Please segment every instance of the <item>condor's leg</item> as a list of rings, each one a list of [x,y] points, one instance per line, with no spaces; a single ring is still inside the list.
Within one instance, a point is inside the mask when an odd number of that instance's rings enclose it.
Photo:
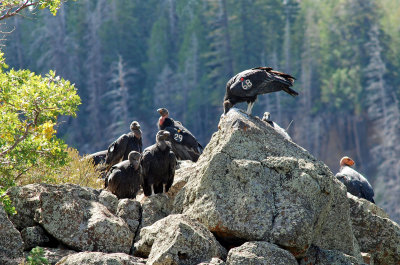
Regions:
[[[151,184],[151,196],[154,195],[155,195],[154,190],[154,184]]]
[[[254,105],[255,101],[251,102],[248,102],[248,107],[246,113],[249,115],[251,115],[252,109]]]

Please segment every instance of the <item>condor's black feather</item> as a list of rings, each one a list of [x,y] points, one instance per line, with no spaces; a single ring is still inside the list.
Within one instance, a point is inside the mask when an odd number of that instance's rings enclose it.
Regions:
[[[169,137],[169,132],[162,130],[157,133],[156,140],[156,144],[146,148],[143,152],[140,162],[141,170],[141,184],[145,195],[148,196],[152,195],[151,188],[152,184],[155,193],[163,193],[163,186],[164,184],[167,192],[171,186],[173,182],[175,172],[176,164],[176,159],[175,154],[171,151],[171,147],[165,142]]]
[[[234,76],[227,82],[224,100],[224,113],[226,114],[233,105],[242,102],[246,102],[249,104],[248,113],[250,115],[252,106],[256,100],[258,95],[280,91],[282,90],[293,96],[298,96],[297,92],[290,88],[293,84],[295,78],[288,74],[276,71],[269,67],[258,67],[243,71]]]

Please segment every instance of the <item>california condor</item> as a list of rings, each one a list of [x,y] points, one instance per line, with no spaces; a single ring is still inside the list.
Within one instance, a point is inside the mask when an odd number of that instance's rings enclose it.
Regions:
[[[140,129],[140,125],[137,121],[133,121],[130,126],[131,132],[122,135],[109,146],[106,157],[106,164],[111,166],[117,163],[122,160],[127,160],[128,156],[131,151],[136,151],[140,153],[142,152],[142,136],[141,138],[142,133]]]
[[[148,147],[144,150],[140,161],[141,169],[141,183],[145,196],[149,196],[158,193],[166,193],[172,185],[174,177],[176,165],[176,157],[168,143],[166,142],[170,136],[170,132],[163,130],[159,130],[156,136],[156,144]]]
[[[374,197],[374,193],[373,189],[371,185],[366,178],[359,173],[355,170],[351,168],[355,163],[350,157],[344,156],[340,161],[340,168],[339,172],[334,176],[343,183],[346,187],[348,192],[355,196],[360,197],[358,198],[363,198],[375,204],[373,197]]]
[[[92,159],[94,165],[104,164],[106,159],[107,151],[108,150],[104,150],[95,153],[89,154],[86,157],[85,155],[85,159]]]
[[[265,112],[263,116],[262,121],[263,121],[268,124],[272,127],[280,134],[286,139],[288,140],[292,140],[288,133],[287,134],[286,130],[279,126],[278,124],[271,120],[271,116],[269,112]]]
[[[202,145],[198,142],[194,135],[178,121],[176,121],[169,117],[169,111],[165,108],[161,108],[157,110],[161,117],[159,118],[158,125],[159,130],[165,130],[170,132],[170,141],[172,149],[176,156],[180,160],[190,160],[196,162],[201,154],[203,149]]]
[[[269,67],[258,67],[243,71],[231,78],[227,83],[223,106],[224,106],[224,115],[228,112],[231,107],[240,102],[248,102],[247,114],[250,115],[255,101],[256,101],[258,95],[263,94],[280,91],[282,90],[293,96],[298,96],[297,92],[290,88],[293,84],[295,78],[288,74],[276,71]]]
[[[105,188],[106,188],[118,197],[118,199],[128,198],[133,199],[135,198],[137,193],[140,188],[140,172],[139,168],[140,164],[140,153],[135,151],[131,151],[128,156],[128,160],[125,160],[111,167],[106,178],[105,183]]]

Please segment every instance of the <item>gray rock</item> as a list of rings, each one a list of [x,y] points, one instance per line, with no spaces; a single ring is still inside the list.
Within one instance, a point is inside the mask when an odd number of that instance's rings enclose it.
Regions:
[[[358,243],[354,235],[350,215],[350,207],[347,198],[347,191],[345,186],[341,182],[336,179],[333,180],[338,184],[332,186],[333,190],[330,211],[328,212],[328,216],[322,226],[321,232],[313,239],[313,244],[323,249],[336,250],[340,251],[348,255],[356,257],[361,263],[362,259]]]
[[[306,256],[301,259],[299,263],[301,265],[310,265],[308,264],[317,265],[361,265],[366,263],[361,262],[356,258],[335,250],[325,250],[315,246],[312,246],[308,251]]]
[[[141,218],[141,206],[139,202],[135,200],[129,199],[120,199],[119,202],[116,215],[124,220],[128,225],[133,234],[136,234],[136,232],[139,226]]]
[[[32,226],[34,227],[29,227],[25,228],[21,231],[21,235],[23,239],[24,243],[24,250],[29,250],[37,246],[43,246],[47,243],[50,242],[50,238],[46,235],[45,231],[39,226]]]
[[[136,250],[135,255],[138,256],[148,257],[147,264],[197,264],[204,261],[210,261],[213,257],[224,258],[226,255],[226,250],[220,245],[209,231],[201,224],[183,215],[170,215],[167,217],[158,221],[151,226],[144,227],[140,232],[139,241],[134,244]]]
[[[146,264],[145,260],[140,258],[131,256],[123,253],[116,253],[108,254],[100,252],[80,252],[82,253],[73,254],[68,256],[61,259],[57,264],[61,265],[83,265],[81,264],[90,265],[141,265]]]
[[[252,265],[298,265],[298,264],[295,258],[290,252],[280,248],[273,244],[267,242],[257,241],[247,242],[239,247],[233,248],[229,251],[228,256],[226,262],[227,265],[241,265],[245,264]]]
[[[40,195],[40,206],[35,215],[35,221],[40,223],[46,231],[62,243],[75,250],[84,251],[119,252],[129,253],[134,235],[130,230],[127,224],[120,218],[115,216],[103,205],[97,201],[96,193],[91,188],[85,188],[75,185],[62,185],[58,186],[52,185],[47,185],[45,190]]]
[[[30,227],[37,225],[37,224],[34,220],[35,210],[39,208],[39,197],[40,193],[46,190],[46,186],[41,184],[31,184],[24,186],[15,186],[8,189],[7,194],[10,198],[15,208],[16,208],[17,214],[9,217],[12,222],[17,229],[21,231],[23,228]]]
[[[75,251],[67,249],[55,248],[42,247],[43,251],[44,252],[43,257],[46,258],[49,263],[49,264],[53,265],[55,264],[61,259],[66,256],[77,253]],[[26,252],[25,253],[25,257],[29,256],[29,251],[28,251]]]
[[[196,265],[225,265],[226,263],[222,260],[218,258],[213,258],[209,261],[203,262]]]
[[[99,203],[100,203],[107,207],[107,208],[112,214],[116,214],[117,209],[119,202],[118,198],[112,193],[106,190],[102,190],[99,195],[98,198]]]
[[[23,257],[23,241],[21,236],[18,230],[14,227],[12,222],[8,218],[7,214],[4,209],[2,204],[0,202],[0,258],[1,264],[6,263],[12,264],[15,259]]]
[[[173,202],[169,196],[165,194],[155,194],[154,196],[145,197],[142,201],[142,219],[140,227],[144,227],[149,226],[155,223],[155,222],[164,218],[170,214],[172,210],[172,202]]]
[[[256,118],[249,117],[237,110],[232,109],[220,119],[219,131],[215,133],[196,164],[196,168],[187,168],[187,174],[191,176],[189,181],[178,193],[174,202],[174,213],[182,213],[201,222],[212,232],[223,239],[234,243],[240,241],[267,241],[283,247],[288,250],[298,258],[304,255],[314,239],[320,235],[322,227],[329,215],[334,198],[335,186],[339,185],[334,179],[333,174],[326,165],[316,159],[304,149],[292,142],[285,139],[271,127]]]
[[[347,195],[349,199],[354,234],[360,246],[361,251],[365,253],[369,253],[374,264],[400,264],[400,227],[398,224],[387,218],[383,218],[380,216],[385,216],[384,211],[374,204],[364,199],[358,198],[348,193]]]

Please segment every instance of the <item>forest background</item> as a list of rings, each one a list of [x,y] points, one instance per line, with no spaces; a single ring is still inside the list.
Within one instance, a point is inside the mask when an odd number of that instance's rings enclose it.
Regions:
[[[281,92],[260,96],[252,112],[261,117],[265,111],[269,111],[273,120],[288,130],[294,141],[325,162],[335,174],[338,170],[340,157],[347,155],[356,160],[356,169],[366,176],[373,185],[377,204],[385,209],[395,221],[400,222],[400,0],[344,0],[334,1],[312,0],[98,0],[81,0],[76,2],[70,1],[63,5],[55,17],[47,11],[10,18],[0,26],[2,32],[14,31],[1,42],[7,64],[16,69],[29,69],[38,73],[47,73],[51,68],[59,75],[75,84],[82,101],[76,118],[64,117],[58,128],[58,135],[70,146],[77,148],[82,155],[106,149],[119,135],[128,132],[130,121],[140,121],[144,136],[144,147],[154,142],[158,117],[157,108],[164,107],[169,109],[171,117],[182,122],[198,139],[203,146],[207,144],[219,121],[226,81],[237,72],[257,66],[269,66],[297,77],[294,88],[300,95],[295,99]]]

